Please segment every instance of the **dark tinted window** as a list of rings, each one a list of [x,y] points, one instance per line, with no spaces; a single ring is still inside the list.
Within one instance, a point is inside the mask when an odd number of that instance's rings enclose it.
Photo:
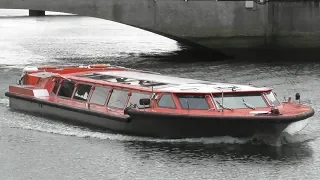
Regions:
[[[119,108],[124,108],[128,95],[128,91],[124,90],[122,90],[114,89],[112,93],[108,103],[108,107]]]
[[[209,106],[205,97],[205,95],[189,95],[177,94],[177,96],[179,99],[179,101],[183,109],[209,109]]]
[[[90,103],[94,104],[103,105],[104,105],[107,99],[110,92],[110,88],[106,87],[96,86],[94,90],[90,99]]]
[[[73,97],[73,99],[84,101],[87,101],[88,96],[92,86],[90,85],[82,84],[78,84],[77,87],[77,89]]]
[[[132,95],[131,95],[127,105],[127,107],[131,105],[129,104],[138,104],[136,105],[140,106],[139,101],[141,99],[146,98],[150,98],[150,94],[138,92],[132,92]],[[144,107],[146,107],[145,105]]]
[[[60,85],[59,81],[57,80],[56,79],[54,87],[52,91],[53,94],[56,94]]]
[[[169,94],[163,94],[161,97],[160,101],[158,102],[158,106],[161,107],[172,108],[176,108],[175,104],[171,95]]]
[[[63,81],[60,88],[58,95],[59,96],[70,98],[71,98],[72,94],[74,90],[74,84],[76,83],[68,80],[63,80]]]

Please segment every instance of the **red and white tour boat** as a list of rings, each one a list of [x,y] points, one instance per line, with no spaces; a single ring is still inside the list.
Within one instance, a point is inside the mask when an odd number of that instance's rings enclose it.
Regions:
[[[86,66],[64,66],[25,67],[21,78],[16,85],[10,85],[6,96],[9,97],[10,107],[14,109],[39,115],[52,117],[106,129],[119,133],[141,136],[168,138],[210,137],[217,136],[249,137],[259,133],[266,133],[278,136],[283,132],[294,133],[301,130],[307,125],[309,118],[315,114],[312,107],[300,103],[300,94],[296,94],[296,101],[290,98],[284,102],[280,102],[271,88],[212,82],[185,78],[172,77],[146,71],[142,71],[105,64],[95,64]]]

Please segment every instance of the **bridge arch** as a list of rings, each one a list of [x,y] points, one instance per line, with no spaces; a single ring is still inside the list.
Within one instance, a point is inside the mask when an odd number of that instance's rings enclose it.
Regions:
[[[320,22],[314,12],[320,12],[319,1],[309,2],[271,2],[264,4],[254,4],[249,5],[244,1],[190,0],[136,0],[132,1],[128,0],[21,0],[0,0],[0,7],[7,9],[25,9],[51,11],[69,13],[109,20],[149,31],[187,44],[198,45],[202,47],[206,47],[224,52],[229,55],[238,55],[244,49],[254,55],[256,49],[274,47],[291,48],[320,47],[320,42],[315,37],[320,37]]]

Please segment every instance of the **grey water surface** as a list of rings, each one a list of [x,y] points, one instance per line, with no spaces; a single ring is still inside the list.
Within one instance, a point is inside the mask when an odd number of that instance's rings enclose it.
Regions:
[[[50,12],[47,17],[27,17],[28,12],[23,10],[0,10],[0,180],[56,180],[61,179],[74,180],[85,179],[92,180],[111,179],[120,180],[143,179],[147,180],[158,179],[241,179],[247,180],[266,179],[320,179],[320,156],[319,123],[320,97],[319,92],[320,62],[302,60],[298,63],[276,58],[276,54],[270,61],[259,62],[239,59],[219,61],[209,52],[199,51],[180,44],[170,39],[141,30],[105,20]],[[308,126],[296,135],[288,136],[281,146],[276,146],[252,143],[248,140],[229,137],[170,140],[136,137],[95,130],[63,123],[10,110],[8,99],[4,96],[9,84],[15,83],[24,66],[52,64],[86,64],[88,63],[106,63],[159,72],[170,75],[216,81],[270,86],[274,87],[279,97],[292,96],[297,92],[301,94],[302,102],[313,106],[316,112],[315,116],[311,118]]]

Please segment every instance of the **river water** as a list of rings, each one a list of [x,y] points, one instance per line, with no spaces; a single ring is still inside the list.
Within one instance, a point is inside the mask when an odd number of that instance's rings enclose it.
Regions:
[[[54,13],[44,17],[27,17],[28,12],[23,10],[0,10],[0,163],[0,179],[9,180],[44,179],[48,180],[65,179],[88,179],[92,180],[109,179],[121,180],[126,179],[244,179],[248,180],[265,179],[320,179],[320,156],[319,121],[320,99],[319,92],[320,62],[304,61],[297,63],[275,58],[263,62],[235,60],[217,61],[214,55],[179,44],[172,40],[141,30],[105,20]],[[9,110],[9,100],[4,96],[9,84],[15,83],[25,65],[60,64],[85,64],[87,63],[109,63],[128,67],[154,71],[177,76],[227,82],[270,86],[274,87],[279,97],[292,96],[297,92],[301,94],[302,102],[314,106],[316,113],[304,130],[293,136],[288,136],[280,146],[253,143],[248,139],[241,139],[228,137],[173,140],[166,140],[128,136],[89,129]]]

